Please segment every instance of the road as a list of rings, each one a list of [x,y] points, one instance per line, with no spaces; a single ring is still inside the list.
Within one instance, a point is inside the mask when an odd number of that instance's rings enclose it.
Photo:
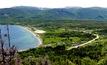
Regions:
[[[94,41],[99,38],[99,35],[97,34],[93,34],[97,37],[89,41],[79,45],[68,48],[67,50],[71,50],[71,49],[80,47],[90,43]]]

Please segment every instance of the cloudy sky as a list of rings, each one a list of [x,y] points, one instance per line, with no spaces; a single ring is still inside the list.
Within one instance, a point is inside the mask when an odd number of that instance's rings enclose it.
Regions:
[[[41,7],[54,8],[70,7],[75,7],[73,6],[78,7],[76,6],[81,7],[97,7],[95,6],[102,7],[106,7],[107,9],[107,0],[0,0],[0,8],[4,8],[16,6],[28,6]]]

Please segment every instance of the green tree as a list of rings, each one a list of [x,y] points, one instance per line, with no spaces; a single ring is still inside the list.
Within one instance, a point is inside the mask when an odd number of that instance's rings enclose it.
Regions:
[[[81,65],[96,65],[98,63],[96,61],[89,58],[90,57],[86,57],[81,60]]]
[[[107,59],[102,59],[98,61],[97,65],[107,65]],[[106,58],[107,58],[107,57],[106,56]]]

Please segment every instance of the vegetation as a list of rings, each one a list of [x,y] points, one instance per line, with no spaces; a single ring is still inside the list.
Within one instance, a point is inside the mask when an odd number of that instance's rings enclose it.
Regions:
[[[66,63],[71,63],[75,65],[101,65],[101,64],[105,65],[107,60],[106,59],[106,49],[107,51],[106,46],[107,43],[103,44],[99,43],[95,45],[89,45],[87,46],[74,49],[67,51],[69,50],[66,50],[64,45],[60,46],[57,46],[53,48],[49,46],[50,47],[43,47],[35,49],[30,49],[30,50],[19,53],[21,56],[21,58],[25,58],[29,56],[32,56],[33,58],[36,57],[42,57],[40,56],[46,57],[44,56],[48,55],[50,60],[51,60],[52,65],[70,65],[72,64],[68,64]]]
[[[31,27],[45,30],[47,32],[44,34],[39,34],[40,36],[44,41],[43,43],[44,45],[48,43],[48,44],[52,44],[52,41],[57,43],[50,46],[41,46],[35,49],[31,49],[27,51],[19,52],[20,58],[21,56],[22,61],[21,61],[23,65],[38,64],[38,65],[43,64],[45,65],[46,63],[50,65],[102,65],[107,64],[106,61],[107,61],[106,57],[106,43],[107,45],[106,36],[106,32],[103,34],[99,34],[104,32],[101,31],[107,27],[107,23],[105,22],[84,21],[78,20],[43,20],[27,19],[20,19],[18,22],[18,19],[13,20],[17,22],[13,23],[15,22],[10,22],[10,24],[14,24],[19,23],[17,24],[26,25],[27,23],[27,26]],[[66,48],[71,46],[73,45],[67,44],[68,42],[66,41],[75,42],[82,41],[86,40],[88,41],[94,38],[96,38],[91,34],[98,34],[100,35],[100,39],[96,40],[93,42],[87,45],[82,47],[76,48],[70,50],[66,50]],[[57,44],[63,40],[63,42],[67,42],[64,44]],[[66,39],[65,41],[62,39]],[[87,38],[89,39],[87,40],[86,38]],[[85,37],[83,36],[87,36]],[[69,40],[68,38],[69,36]],[[58,23],[59,22],[61,23]],[[73,40],[70,40],[71,39]]]
[[[42,20],[23,18],[19,18],[21,19],[10,19],[0,20],[0,23],[3,24],[9,23],[10,24],[25,25],[31,28],[33,29],[31,30],[35,30],[35,28],[44,30],[47,32],[43,34],[39,34],[43,41],[43,45],[40,46],[40,47],[27,50],[28,51],[18,52],[21,58],[20,61],[22,65],[106,65],[107,63],[107,33],[106,35],[107,22],[101,21],[96,21],[75,20]],[[100,38],[84,46],[76,48],[74,48],[70,50],[65,50],[69,47],[75,46],[79,44],[82,44],[86,42],[95,38],[96,37],[92,34],[97,34],[101,37]],[[14,62],[14,59],[13,61],[10,62]],[[70,45],[69,43],[70,41]],[[52,45],[49,45],[50,44]]]
[[[72,20],[70,19],[77,20],[107,20],[107,13],[106,15],[107,11],[107,8],[94,7],[90,8],[72,7],[74,8],[56,8],[52,9],[46,8],[39,8],[33,7],[19,6],[20,7],[16,7],[8,8],[0,9],[0,19],[5,19],[18,18],[16,19],[24,18],[37,19],[41,20],[39,19],[55,20],[66,20],[64,19],[68,20]]]

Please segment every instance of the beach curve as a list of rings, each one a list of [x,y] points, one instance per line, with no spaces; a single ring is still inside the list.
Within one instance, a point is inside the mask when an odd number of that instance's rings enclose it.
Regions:
[[[19,26],[22,28],[26,30],[32,34],[33,34],[34,37],[39,41],[39,45],[37,46],[35,46],[35,48],[39,47],[42,43],[42,39],[40,37],[37,33],[34,32],[36,31],[32,31],[31,28],[24,26]],[[27,51],[25,50],[18,50],[18,52]]]

